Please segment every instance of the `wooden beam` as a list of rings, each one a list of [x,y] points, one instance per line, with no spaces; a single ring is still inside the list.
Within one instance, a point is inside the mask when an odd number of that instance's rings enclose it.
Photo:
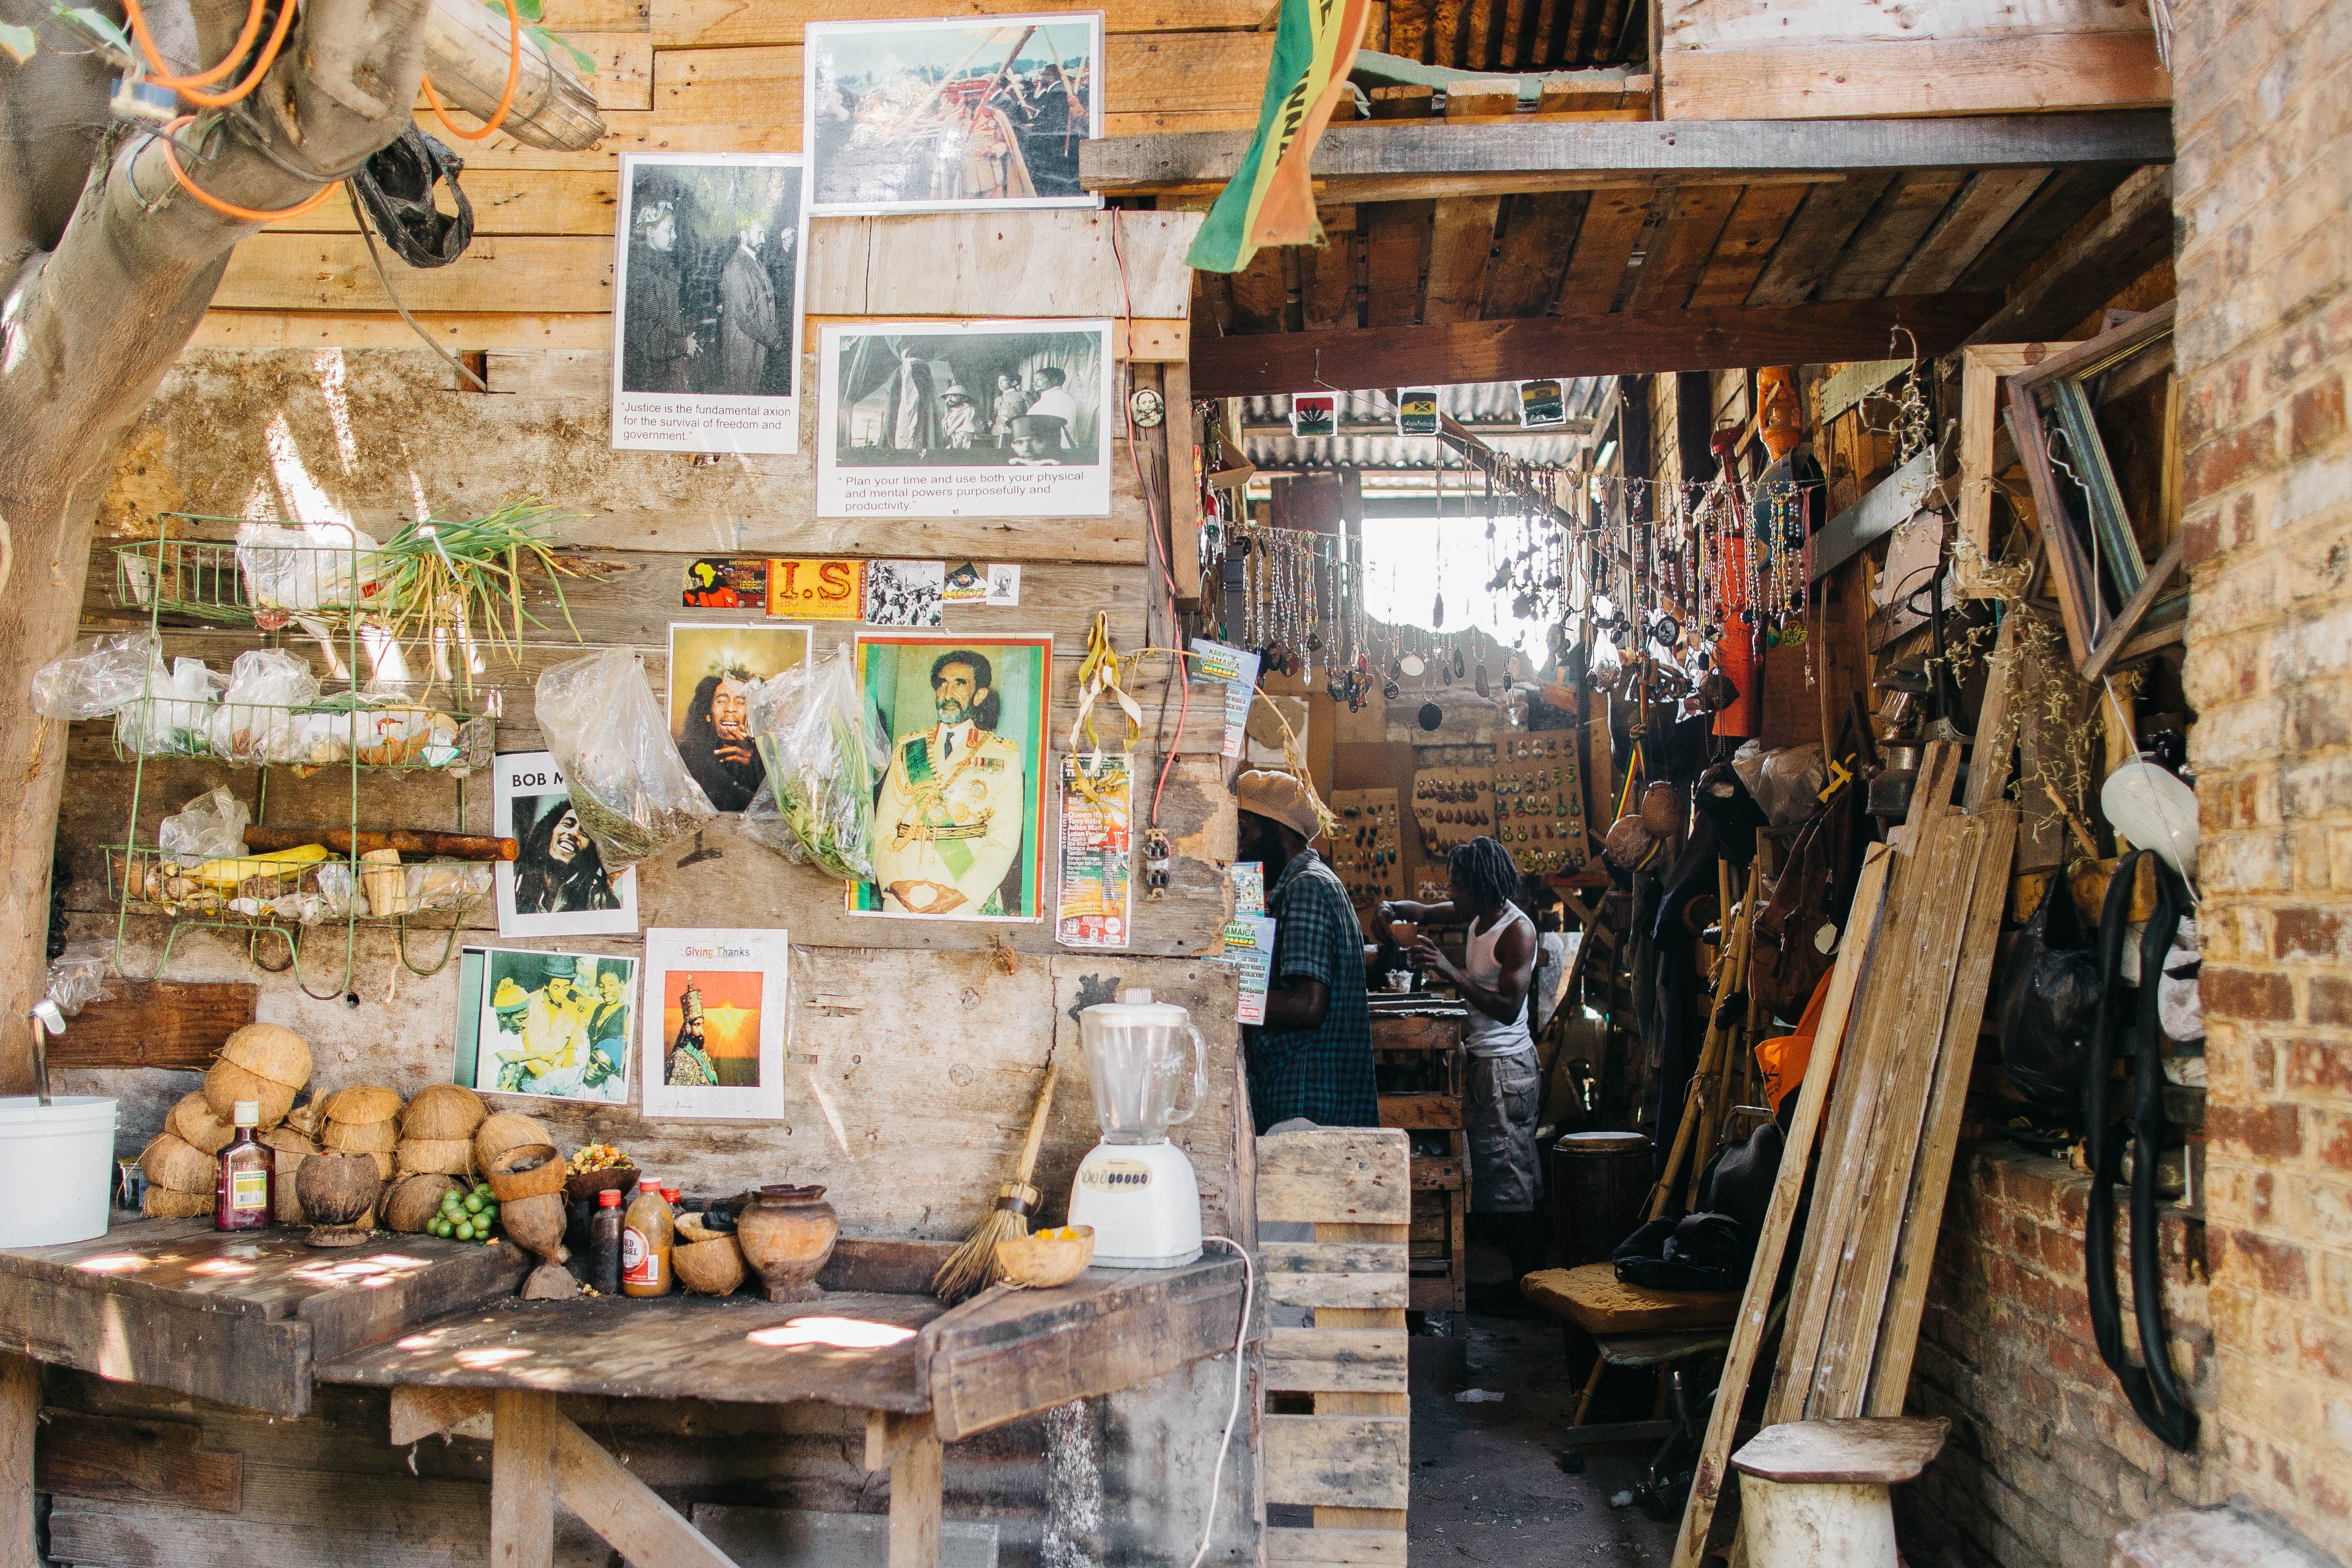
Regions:
[[[1819,291],[1822,300],[1835,300],[1875,297],[1885,292],[1895,275],[1947,208],[1967,178],[1967,171],[1957,169],[1925,169],[1905,172],[1864,221]]]
[[[1423,320],[1432,324],[1476,319],[1480,314],[1501,200],[1498,196],[1443,197],[1435,203]]]
[[[1722,112],[1794,119],[1825,115],[1966,114],[1990,111],[2111,110],[2161,106],[2171,100],[2171,79],[2159,64],[2152,28],[2074,33],[2018,29],[1959,37],[1928,37],[1893,42],[1799,38],[1765,47],[1668,47],[1661,69],[1663,112],[1680,124]]]
[[[2083,666],[2082,676],[2086,682],[2098,682],[2120,659],[2153,604],[2185,560],[2185,533],[2176,535],[2148,571],[2133,595],[2120,608]]]
[[[552,1412],[553,1398],[549,1397],[554,1449],[556,1483],[561,1500],[630,1563],[657,1568],[735,1568],[733,1562],[655,1491],[567,1418]]]
[[[1969,337],[1972,344],[2045,340],[2062,335],[2171,251],[2174,237],[2171,169],[2151,167],[2116,189],[2106,217],[2066,248]]]
[[[891,1463],[887,1568],[938,1568],[940,1552],[943,1466],[942,1444],[936,1429],[916,1434]]]
[[[1848,242],[1895,175],[1890,173],[1859,173],[1834,184],[1814,185],[1807,192],[1802,205],[1790,221],[1745,301],[1751,305],[1792,305],[1807,300],[1829,272]],[[1813,363],[1821,363],[1823,356],[1811,356]]]
[[[1812,581],[1818,582],[1847,560],[1915,515],[1937,482],[1939,454],[1932,445],[1912,458],[1828,522],[1815,538],[1812,549]]]
[[[36,1543],[35,1435],[38,1424],[41,1376],[39,1364],[25,1355],[0,1352],[0,1568],[38,1568],[44,1561]]]
[[[1916,336],[1923,357],[1948,353],[1994,305],[1987,295],[1946,295],[1922,299],[1902,297],[1801,306],[1609,313],[1597,310],[1568,317],[1319,332],[1194,338],[1192,371],[1195,395],[1218,397],[1284,393],[1311,385],[1359,391],[1423,384],[1433,378],[1454,383],[1744,368],[1861,357],[1884,352],[1890,329],[1900,324]]]
[[[499,1390],[494,1394],[491,1497],[490,1568],[551,1568],[556,1495],[556,1427],[562,1422],[553,1394],[534,1392]]]
[[[1354,176],[1533,175],[1569,172],[1666,174],[1887,171],[1936,167],[1985,169],[2094,163],[2142,164],[2171,162],[2174,144],[2168,113],[2124,112],[1859,121],[1536,121],[1522,125],[1449,125],[1439,120],[1331,127],[1317,148],[1315,176],[1328,183]],[[1223,183],[1236,172],[1252,138],[1247,132],[1200,132],[1160,136],[1105,138],[1081,147],[1081,182],[1087,189],[1119,193]]]
[[[47,1049],[49,1068],[157,1068],[200,1071],[209,1067],[230,1034],[257,1019],[258,985],[241,983],[209,984],[116,979],[107,982],[114,998],[88,1004]]]

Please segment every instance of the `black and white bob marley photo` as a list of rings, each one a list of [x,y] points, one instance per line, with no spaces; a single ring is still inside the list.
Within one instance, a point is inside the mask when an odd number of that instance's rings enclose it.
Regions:
[[[519,840],[519,858],[494,867],[499,933],[504,938],[635,933],[638,929],[634,869],[614,878],[605,870],[595,845],[582,826],[562,773],[550,752],[499,753],[495,759],[494,805],[499,833]]]
[[[798,451],[803,297],[807,238],[804,163],[797,153],[625,154],[622,158],[615,272],[615,342],[612,444],[617,449],[789,454]]]
[[[869,327],[827,327],[822,333],[818,512],[821,517],[1097,517],[1108,515],[1111,432],[1104,414],[1111,405],[1111,324],[1106,321],[878,323]]]
[[[1103,14],[1098,12],[929,20],[810,22],[806,27],[803,68],[805,136],[813,170],[812,208],[819,216],[1013,207],[1098,206],[1102,198],[1079,184],[1078,153],[1084,141],[1102,135]]]

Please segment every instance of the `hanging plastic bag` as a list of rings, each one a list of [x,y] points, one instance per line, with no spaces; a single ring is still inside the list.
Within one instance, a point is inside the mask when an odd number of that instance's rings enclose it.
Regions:
[[[31,681],[34,710],[45,718],[72,721],[88,720],[112,714],[145,693],[151,668],[161,668],[160,642],[152,631],[141,631],[79,641],[68,652],[37,669]]]
[[[180,812],[163,819],[157,843],[166,858],[185,865],[247,855],[243,834],[251,820],[250,810],[225,787],[219,786],[187,802]]]
[[[112,999],[115,994],[104,984],[109,957],[107,946],[97,943],[70,943],[47,967],[47,997],[70,1018],[91,1002]]]
[[[888,758],[868,722],[854,669],[853,647],[845,644],[833,655],[801,665],[759,685],[749,701],[749,722],[765,769],[765,781],[746,814],[746,829],[797,864],[813,863],[833,875],[853,881],[871,881],[876,776]]]
[[[285,762],[298,759],[296,709],[317,700],[320,683],[306,662],[278,648],[261,648],[239,654],[233,665],[227,686],[210,725],[211,750],[214,755],[242,761]]]
[[[2098,959],[2084,938],[2066,877],[2053,872],[2040,905],[2015,939],[1994,1005],[2002,1065],[2018,1092],[2048,1115],[2071,1117],[2079,1107],[2086,1036],[2103,994]]]
[[[145,694],[122,706],[117,712],[117,740],[124,749],[149,756],[203,755],[209,750],[211,724],[223,682],[199,658],[177,658],[166,674],[159,656],[152,663],[145,681]]]
[[[1768,751],[1751,740],[1741,746],[1732,760],[1732,768],[1767,816],[1770,826],[1782,829],[1801,825],[1818,808],[1820,793],[1828,782],[1819,742]]]
[[[380,545],[369,535],[345,523],[310,523],[295,529],[255,521],[239,528],[234,550],[249,604],[258,612],[276,612],[297,615],[355,605],[363,597]]]
[[[687,773],[657,706],[638,656],[627,648],[613,648],[555,665],[543,673],[536,685],[535,715],[567,786],[581,826],[596,844],[608,876],[616,877],[667,843],[705,826],[719,815],[698,783]]]

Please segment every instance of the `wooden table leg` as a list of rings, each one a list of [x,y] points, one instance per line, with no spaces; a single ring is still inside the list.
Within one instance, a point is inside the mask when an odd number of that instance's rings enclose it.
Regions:
[[[0,1352],[0,1568],[37,1568],[39,1560],[36,1548],[34,1475],[34,1444],[40,1401],[38,1364],[27,1357]]]
[[[938,1568],[940,1559],[943,1447],[930,1416],[900,1417],[874,1413],[868,1416],[866,1454],[868,1468],[878,1468],[886,1459],[890,1468],[888,1568]]]
[[[553,1394],[500,1390],[494,1396],[491,1512],[491,1568],[551,1568],[556,1489],[555,1442],[559,1417]]]

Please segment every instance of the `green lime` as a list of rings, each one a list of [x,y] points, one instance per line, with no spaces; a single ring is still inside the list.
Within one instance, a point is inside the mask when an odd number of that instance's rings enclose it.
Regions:
[[[499,1215],[499,1205],[495,1203],[485,1204],[477,1220],[478,1226],[496,1225]]]
[[[468,1214],[478,1214],[481,1212],[485,1205],[486,1200],[479,1193],[467,1194],[462,1203],[462,1208]]]
[[[444,1217],[436,1217],[431,1221],[428,1228],[433,1235],[442,1237],[449,1237],[453,1233],[453,1227],[450,1221]]]
[[[457,1222],[454,1228],[456,1238],[461,1240],[471,1240],[475,1238],[476,1229],[470,1219]]]
[[[460,1207],[461,1200],[460,1194],[453,1189],[444,1193],[439,1207],[445,1212],[454,1213]]]
[[[473,1190],[474,1194],[487,1199],[492,1196],[493,1190],[487,1180],[477,1184]]]

